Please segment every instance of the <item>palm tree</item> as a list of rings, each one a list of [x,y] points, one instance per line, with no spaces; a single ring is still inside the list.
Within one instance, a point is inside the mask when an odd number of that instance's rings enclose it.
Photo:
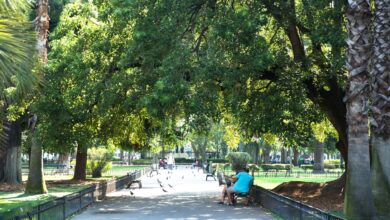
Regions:
[[[27,13],[29,12],[30,6],[26,0],[0,0],[0,103],[1,107],[0,116],[1,127],[0,140],[2,144],[0,146],[0,181],[4,181],[8,183],[21,183],[20,151],[20,143],[21,131],[20,126],[21,120],[9,121],[5,119],[6,112],[9,105],[17,98],[21,98],[33,89],[37,81],[37,77],[31,71],[33,65],[35,50],[35,36],[32,23],[28,21]]]
[[[373,206],[371,189],[371,185],[367,178],[370,174],[369,141],[367,109],[368,105],[368,90],[369,80],[368,67],[370,56],[371,39],[369,26],[371,18],[370,6],[368,0],[352,0],[348,2],[349,6],[347,14],[348,45],[347,62],[347,67],[349,74],[348,78],[347,99],[348,144],[348,156],[347,179],[344,210],[347,216],[352,219],[371,219],[373,212]]]
[[[40,194],[47,193],[47,190],[44,178],[43,171],[43,153],[42,146],[38,137],[37,126],[36,127],[37,119],[37,115],[33,113],[29,120],[29,124],[31,139],[31,151],[30,166],[30,170],[26,187],[26,192]],[[43,65],[47,64],[48,33],[49,29],[48,0],[37,0],[37,22],[36,24],[38,33],[37,42],[38,56],[39,60]]]
[[[371,94],[372,106],[371,123],[372,165],[372,178],[374,202],[378,219],[390,219],[390,161],[389,163],[390,151],[390,101],[389,99],[390,95],[389,87],[390,81],[390,21],[390,0],[376,0],[375,5],[374,30],[374,39],[372,59],[372,89]]]

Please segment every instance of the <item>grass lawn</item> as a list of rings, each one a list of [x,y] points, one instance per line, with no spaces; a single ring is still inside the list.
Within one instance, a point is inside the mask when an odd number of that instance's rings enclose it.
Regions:
[[[25,206],[34,206],[49,200],[57,197],[61,197],[83,189],[89,187],[85,185],[60,185],[54,186],[49,188],[49,193],[44,195],[38,195],[26,194],[22,191],[0,192],[0,213],[15,208]]]
[[[272,189],[281,184],[281,183],[293,181],[312,182],[317,182],[319,183],[331,181],[337,179],[336,177],[310,177],[306,178],[288,177],[256,177],[255,180],[255,184],[267,189]]]
[[[29,195],[20,190],[19,191],[5,192],[0,192],[0,213],[17,207],[28,206],[34,206],[54,198],[64,196],[88,187],[90,185],[80,184],[73,184],[71,185],[56,185],[49,188],[49,193],[45,195]],[[109,180],[117,178],[117,177],[126,175],[129,172],[136,170],[140,170],[148,166],[114,165],[111,170],[105,173],[103,177],[99,178],[91,178],[90,174],[87,177],[87,181],[98,181]],[[52,181],[71,180],[73,177],[73,175],[60,175],[45,175],[45,181]],[[27,181],[28,175],[23,175],[23,181]]]
[[[255,180],[254,184],[262,187],[266,189],[272,189],[281,184],[285,182],[295,181],[310,182],[319,182],[317,183],[328,182],[334,180],[338,178],[337,176],[326,176],[325,174],[313,175],[309,172],[305,173],[302,168],[295,168],[295,171],[293,168],[293,172],[302,172],[299,178],[295,175],[288,177],[284,177],[285,171],[280,171],[280,173],[275,178],[274,174],[270,173],[266,178],[264,174],[258,175],[258,173],[255,173]],[[235,173],[229,169],[225,169],[225,175],[232,175]],[[340,174],[342,170],[339,170]]]

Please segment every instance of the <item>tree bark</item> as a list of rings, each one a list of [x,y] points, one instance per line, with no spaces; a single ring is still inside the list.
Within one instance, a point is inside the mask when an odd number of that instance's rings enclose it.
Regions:
[[[5,132],[4,133],[5,138],[4,159],[3,166],[1,166],[2,174],[3,172],[2,179],[0,176],[0,181],[11,184],[17,184],[22,182],[21,165],[21,119],[12,122],[8,121],[4,122],[4,128]]]
[[[32,138],[31,150],[30,167],[29,175],[28,180],[26,187],[26,192],[35,193],[47,193],[47,190],[44,178],[43,167],[43,160],[42,155],[43,153],[41,144],[38,139],[37,134],[37,130],[36,126],[37,120],[37,115],[33,114],[29,121],[29,125]],[[44,65],[46,65],[48,60],[47,54],[48,42],[49,20],[48,7],[48,0],[37,0],[37,12],[36,25],[38,33],[37,38],[37,43],[38,57],[40,62]]]
[[[129,166],[132,162],[132,157],[133,159],[132,154],[131,152],[128,152],[128,155],[127,162]]]
[[[60,153],[58,157],[57,164],[59,164],[69,166],[70,153]]]
[[[84,180],[86,179],[86,175],[87,157],[87,153],[88,149],[85,147],[79,144],[77,148],[76,163],[73,180]]]
[[[314,167],[313,171],[317,173],[321,173],[324,172],[324,144],[321,142],[317,140],[316,139],[316,143],[314,155]]]
[[[371,161],[373,192],[374,201],[377,217],[379,219],[390,219],[390,145],[390,105],[389,101],[390,93],[390,10],[390,0],[375,0],[374,39],[372,61],[372,82],[371,98],[372,102],[371,127],[371,131],[372,161]]]
[[[120,150],[120,160],[123,164],[124,160],[124,154],[123,150]]]
[[[41,144],[38,139],[36,135],[37,135],[36,129],[33,125],[33,129],[31,131],[31,157],[30,162],[28,179],[26,187],[26,191],[27,193],[38,194],[43,194],[48,192],[46,186],[44,178],[43,167],[43,153]]]
[[[265,164],[269,164],[270,162],[270,148],[271,148],[269,144],[266,143],[265,146],[263,154],[264,156],[264,162]]]
[[[287,161],[287,152],[285,148],[283,147],[281,150],[281,163],[286,163]]]
[[[258,142],[254,142],[255,146],[253,161],[256,165],[258,163],[259,153],[260,144]]]
[[[297,147],[293,147],[293,164],[294,166],[298,166],[299,152]]]
[[[371,18],[370,7],[368,0],[355,0],[349,2],[349,6],[347,14],[348,46],[347,63],[347,67],[349,74],[348,79],[347,98],[346,96],[347,104],[348,140],[349,145],[348,152],[348,160],[346,190],[344,210],[347,217],[351,219],[372,219],[374,214],[371,187],[370,181],[367,181],[367,177],[371,176],[370,169],[370,164],[367,110],[368,104],[368,67],[370,55],[371,40],[369,27]]]

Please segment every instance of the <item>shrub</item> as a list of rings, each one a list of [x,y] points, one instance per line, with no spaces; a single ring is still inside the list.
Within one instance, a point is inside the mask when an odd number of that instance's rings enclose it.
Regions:
[[[226,159],[228,159],[232,165],[232,170],[237,171],[245,169],[248,163],[251,159],[250,155],[246,152],[230,152],[226,157]]]
[[[151,159],[147,158],[149,159],[142,159],[132,160],[132,164],[135,165],[148,165],[152,164],[152,160],[154,159],[149,158]]]
[[[314,165],[301,165],[301,168],[305,170],[305,171],[309,169],[313,170],[314,169]]]
[[[340,165],[340,160],[324,160],[324,168],[327,169],[334,169],[342,167]]]
[[[93,178],[101,177],[103,172],[105,172],[112,168],[112,163],[109,161],[111,160],[113,156],[113,152],[112,152],[105,148],[93,148],[89,149],[88,154],[89,159],[87,162],[87,171],[91,172]]]
[[[225,159],[212,158],[208,159],[208,160],[214,163],[228,163],[228,160]]]
[[[180,158],[175,158],[175,163],[190,163],[191,164],[195,162],[195,160],[194,159]]]
[[[261,167],[264,171],[267,171],[272,169],[275,170],[289,170],[294,166],[290,164],[262,164]]]
[[[336,159],[337,160],[324,160],[324,164],[330,164],[339,165],[340,164],[340,160]]]
[[[252,176],[254,176],[254,172],[256,172],[260,170],[260,168],[255,164],[249,164],[249,166],[248,166],[250,173],[251,171]]]

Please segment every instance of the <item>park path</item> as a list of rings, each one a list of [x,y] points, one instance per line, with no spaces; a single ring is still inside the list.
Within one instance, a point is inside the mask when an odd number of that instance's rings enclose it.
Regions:
[[[205,182],[205,175],[201,171],[193,170],[188,167],[181,166],[170,173],[166,170],[160,170],[159,175],[155,174],[151,177],[142,177],[142,189],[131,189],[133,195],[126,189],[110,193],[105,200],[93,204],[84,211],[73,218],[75,220],[83,220],[87,219],[96,220],[107,220],[111,219],[116,220],[202,220],[231,220],[235,219],[246,220],[275,219],[270,213],[258,206],[245,207],[240,200],[236,207],[217,204],[222,188],[218,186],[218,182],[210,178]],[[157,179],[162,182],[163,188],[160,187]],[[163,189],[168,191],[164,193]]]

